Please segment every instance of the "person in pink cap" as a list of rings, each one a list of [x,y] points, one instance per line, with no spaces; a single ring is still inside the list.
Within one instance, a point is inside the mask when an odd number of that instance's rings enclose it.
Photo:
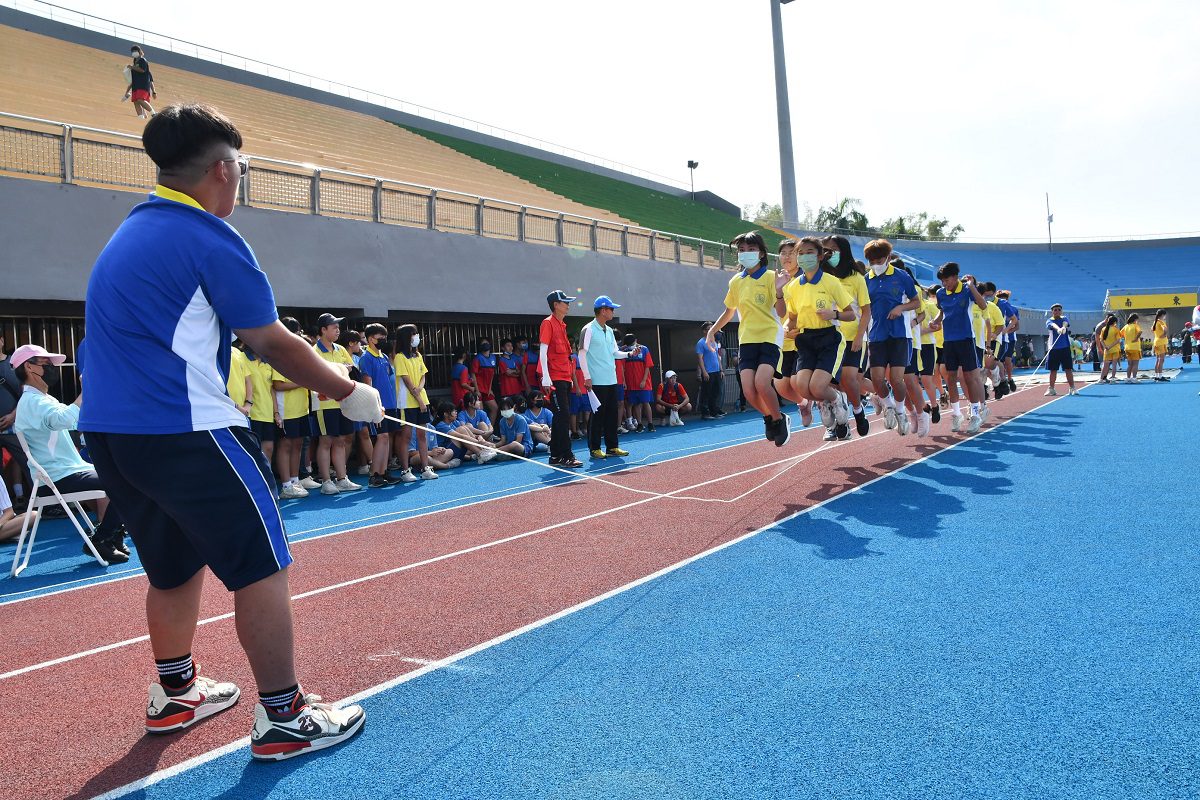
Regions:
[[[28,344],[17,348],[11,356],[11,363],[23,390],[17,406],[14,429],[23,435],[33,459],[38,462],[62,493],[104,490],[94,468],[81,457],[69,432],[78,428],[82,393],[69,406],[59,402],[51,393],[58,385],[59,367],[65,360],[65,355],[50,352],[37,345]],[[106,498],[94,502],[99,522],[92,536],[92,543],[101,557],[110,564],[128,562],[130,552],[125,543],[125,532],[119,515]],[[41,496],[50,495],[49,487],[42,486],[37,493]],[[83,553],[91,555],[85,545]]]

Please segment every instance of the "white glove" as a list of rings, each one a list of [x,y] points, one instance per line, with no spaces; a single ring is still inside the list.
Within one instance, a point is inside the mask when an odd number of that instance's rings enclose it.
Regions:
[[[384,414],[379,393],[376,389],[366,384],[356,382],[353,391],[339,402],[340,409],[345,417],[353,421],[369,422],[379,424],[383,419]]]

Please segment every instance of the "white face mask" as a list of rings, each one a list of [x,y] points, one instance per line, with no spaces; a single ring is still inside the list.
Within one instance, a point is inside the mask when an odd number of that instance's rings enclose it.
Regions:
[[[760,253],[756,250],[750,251],[739,252],[738,257],[739,264],[743,269],[750,270],[754,269],[758,264],[760,260]]]
[[[419,334],[413,336],[411,340],[411,345],[414,349],[419,346],[421,342],[421,338]]]
[[[506,419],[509,419],[513,417],[515,413],[513,409],[505,409],[501,411],[501,415]]]
[[[877,277],[885,272],[887,268],[888,264],[886,262],[879,264],[871,264],[869,268],[873,275]]]

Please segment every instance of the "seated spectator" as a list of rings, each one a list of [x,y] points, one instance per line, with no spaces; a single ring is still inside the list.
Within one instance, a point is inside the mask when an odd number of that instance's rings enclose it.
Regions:
[[[456,456],[450,448],[434,445],[427,447],[426,458],[430,468],[437,470],[442,470],[456,468],[462,464],[462,459]],[[420,453],[415,441],[411,441],[409,446],[408,459],[410,468],[420,468],[421,461]]]
[[[4,350],[4,335],[0,330],[0,450],[8,453],[12,460],[9,470],[16,470],[12,475],[13,492],[19,500],[30,483],[24,454],[12,429],[15,418],[15,411],[22,391],[20,383]],[[78,347],[82,350],[82,341]]]
[[[516,400],[512,396],[501,399],[500,410],[499,430],[502,442],[497,448],[500,454],[516,455],[528,458],[533,454],[533,442],[529,432],[528,423],[522,415],[515,413]]]
[[[518,410],[525,418],[528,424],[531,436],[535,443],[535,450],[548,452],[553,418],[553,412],[545,406],[544,396],[539,392],[530,392],[529,399],[523,403],[523,407],[519,406]]]
[[[672,369],[665,372],[665,382],[659,384],[656,395],[655,414],[664,417],[663,425],[669,423],[672,412],[681,415],[692,411],[692,406],[685,388],[678,381],[676,372]],[[677,424],[682,425],[681,419]]]
[[[18,536],[26,519],[26,514],[37,514],[36,510],[20,514],[15,514],[12,503],[4,483],[0,480],[0,542],[10,541]],[[31,525],[35,520],[30,518]]]
[[[486,463],[495,457],[496,452],[485,439],[472,431],[468,425],[457,418],[458,412],[452,403],[442,401],[437,408],[439,421],[433,425],[438,432],[438,445],[451,451],[454,458],[462,460],[476,460],[480,463]]]
[[[16,412],[15,429],[24,436],[31,455],[42,467],[61,493],[104,490],[93,467],[82,459],[68,431],[77,429],[82,394],[70,405],[64,405],[49,394],[51,383],[57,383],[59,371],[54,368],[65,362],[65,355],[52,353],[37,345],[23,345],[12,354],[12,363],[17,377],[24,387]],[[118,513],[105,498],[93,502],[99,522],[92,536],[92,544],[102,558],[110,563],[126,563],[129,558],[129,551],[124,541],[125,533]],[[38,496],[52,496],[49,487],[39,487]],[[85,545],[83,553],[92,555]]]
[[[472,432],[488,441],[493,441],[494,430],[479,394],[475,392],[469,392],[464,398],[464,408],[457,415],[457,420],[466,426]]]

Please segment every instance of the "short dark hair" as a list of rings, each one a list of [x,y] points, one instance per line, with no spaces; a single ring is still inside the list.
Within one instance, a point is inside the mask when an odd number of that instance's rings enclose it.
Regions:
[[[368,338],[372,336],[382,334],[386,337],[388,333],[386,326],[380,323],[370,323],[365,327],[364,332]]]
[[[631,332],[626,334],[623,338],[623,346],[630,346],[634,344],[637,340],[637,335]]]
[[[947,262],[937,269],[937,278],[941,280],[948,277],[957,277],[960,272],[960,266],[955,262]]]
[[[140,53],[144,53],[143,49],[138,44],[133,44],[130,48],[131,53],[135,51]]]
[[[342,332],[341,334],[339,343],[344,346],[354,342],[361,342],[364,337],[361,332],[350,329]]]
[[[301,326],[299,322],[296,318],[288,316],[280,319],[280,322],[292,333],[298,335],[301,333]]]
[[[243,143],[241,134],[231,121],[215,108],[199,103],[175,103],[167,106],[153,116],[145,127],[142,138],[146,153],[160,170],[167,173],[184,171],[189,167],[196,167],[215,145],[225,144],[239,151]]]
[[[514,409],[518,399],[517,396],[503,396],[500,401],[500,407],[503,409]]]
[[[456,413],[456,408],[451,402],[444,400],[438,403],[437,408],[437,412],[439,416],[443,416],[447,413]]]
[[[766,265],[768,259],[767,252],[767,247],[763,236],[757,231],[752,231],[737,235],[730,243],[730,247],[736,250],[741,244],[756,248],[760,254],[760,258],[758,264],[760,267]]]

